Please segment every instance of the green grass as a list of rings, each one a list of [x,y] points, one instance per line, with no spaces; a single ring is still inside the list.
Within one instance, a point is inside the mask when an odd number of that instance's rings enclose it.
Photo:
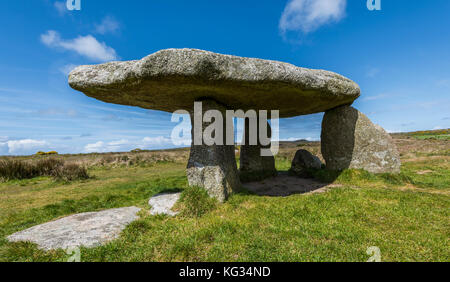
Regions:
[[[441,129],[443,130],[438,130],[420,131],[408,133],[406,134],[420,140],[428,140],[432,139],[437,140],[450,140],[450,129]]]
[[[435,139],[436,140],[450,140],[450,135],[446,134],[448,135],[414,135],[414,138],[421,140]]]
[[[56,180],[67,181],[81,180],[89,178],[86,168],[74,163],[65,163],[64,160],[55,158],[41,158],[34,161],[26,160],[0,159],[0,181],[3,182],[13,180],[32,179],[41,176],[53,176]]]
[[[215,209],[219,205],[216,199],[209,197],[205,189],[198,187],[187,187],[181,194],[179,203],[177,208],[180,210],[180,214],[185,217],[200,217]]]
[[[376,246],[380,248],[383,261],[450,261],[450,255],[450,201],[449,192],[450,166],[446,158],[404,163],[401,175],[375,175],[353,169],[334,176],[325,171],[318,171],[316,175],[324,180],[331,179],[342,186],[319,194],[294,195],[289,197],[262,197],[246,193],[235,194],[224,204],[209,202],[202,191],[194,188],[186,189],[185,165],[181,163],[159,163],[149,166],[118,167],[114,168],[99,167],[88,170],[93,179],[60,184],[47,177],[0,183],[0,261],[67,261],[67,256],[63,250],[45,252],[28,243],[7,243],[5,236],[41,223],[75,213],[100,210],[134,205],[148,210],[147,201],[152,195],[165,191],[183,190],[182,215],[174,218],[163,216],[151,216],[143,212],[140,219],[129,225],[118,239],[104,246],[90,249],[81,248],[81,261],[366,261],[369,257],[366,253],[367,247]],[[277,169],[287,170],[291,163],[287,160],[281,159],[277,161]],[[425,174],[416,174],[424,170],[432,171]]]

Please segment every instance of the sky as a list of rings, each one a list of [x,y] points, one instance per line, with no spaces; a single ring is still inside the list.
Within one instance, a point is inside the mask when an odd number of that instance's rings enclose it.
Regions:
[[[184,1],[148,0],[111,1],[103,0],[81,0],[81,10],[67,10],[66,0],[17,0],[0,2],[0,155],[21,155],[53,150],[63,153],[77,153],[127,151],[137,148],[146,149],[175,148],[169,136],[177,123],[171,122],[172,114],[133,107],[109,104],[88,97],[68,87],[67,75],[75,66],[101,63],[116,60],[136,60],[165,48],[196,48],[225,54],[283,61],[302,67],[334,71],[355,81],[361,88],[361,96],[353,105],[389,132],[399,132],[446,128],[450,128],[450,0],[421,1],[417,0],[381,0],[381,10],[368,10],[366,0],[229,0],[225,1],[197,0]],[[308,139],[319,140],[323,113],[280,120],[280,140]]]

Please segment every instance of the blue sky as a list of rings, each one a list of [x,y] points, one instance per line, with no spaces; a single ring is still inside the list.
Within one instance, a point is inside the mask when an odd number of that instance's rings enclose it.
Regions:
[[[56,150],[61,153],[73,153],[99,151],[125,151],[135,148],[156,149],[173,147],[170,141],[171,132],[176,123],[171,123],[171,114],[99,102],[71,89],[67,83],[67,73],[76,65],[101,63],[106,61],[139,59],[158,50],[168,48],[195,48],[234,55],[284,61],[303,67],[331,70],[350,78],[360,85],[363,95],[353,105],[389,131],[409,131],[450,127],[450,0],[421,1],[415,0],[381,0],[382,11],[368,11],[365,0],[304,0],[282,1],[265,0],[215,1],[208,0],[174,1],[157,0],[145,1],[133,0],[127,1],[81,0],[81,11],[67,11],[65,0],[1,1],[0,10],[0,155],[32,154],[39,150]],[[280,139],[319,138],[322,114],[280,120]]]

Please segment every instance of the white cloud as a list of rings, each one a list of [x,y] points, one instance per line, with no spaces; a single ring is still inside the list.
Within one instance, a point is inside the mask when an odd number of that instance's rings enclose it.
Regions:
[[[367,70],[366,77],[370,78],[374,78],[376,76],[380,73],[380,70],[377,68],[370,68]]]
[[[114,33],[119,30],[120,26],[119,22],[112,17],[108,16],[104,18],[100,24],[96,24],[95,27],[97,33],[102,34],[110,33]]]
[[[45,34],[42,34],[41,36],[41,40],[44,44],[48,46],[57,45],[60,40],[59,34],[56,31],[50,30]]]
[[[400,133],[403,131],[399,129],[385,129],[387,133],[391,134],[392,133]]]
[[[72,109],[65,109],[56,107],[54,108],[47,108],[41,109],[36,112],[38,115],[45,116],[60,116],[75,117],[79,114],[78,113],[76,110]]]
[[[58,32],[50,30],[46,33],[41,35],[41,42],[50,47],[61,48],[67,50],[73,51],[81,55],[96,61],[109,61],[114,60],[118,58],[115,50],[107,45],[103,42],[99,42],[96,38],[91,35],[84,36],[80,36],[74,39],[69,40],[65,40],[61,38]]]
[[[88,153],[99,152],[99,153],[106,152],[120,152],[129,151],[136,148],[145,149],[165,148],[173,146],[171,139],[163,136],[159,136],[157,137],[146,137],[140,140],[134,141],[130,141],[125,139],[114,141],[109,142],[99,141],[95,143],[88,144],[84,147],[84,151]]]
[[[7,142],[9,138],[6,136],[0,136],[0,156],[2,155],[6,155],[8,152],[8,147],[6,142]]]
[[[346,4],[347,0],[290,0],[285,8],[279,23],[279,29],[283,34],[287,31],[300,31],[307,33],[317,30],[321,26],[331,22],[336,22],[342,19],[345,14]]]
[[[65,65],[59,68],[59,71],[65,75],[68,76],[72,70],[76,68],[78,66],[74,64],[68,64],[66,65]]]
[[[109,142],[108,145],[111,146],[120,146],[126,144],[130,143],[129,142],[129,141],[125,139],[121,139],[121,140]]]
[[[91,144],[87,144],[84,149],[84,151],[88,153],[99,152],[104,152],[105,143],[102,141],[98,141],[98,142]]]
[[[54,2],[54,7],[57,11],[60,16],[64,15],[67,11],[66,1],[58,1]]]
[[[441,126],[436,126],[431,130],[440,130],[445,129]]]
[[[49,144],[45,141],[41,140],[25,139],[21,139],[23,140],[12,140],[5,142],[8,147],[8,152],[11,154],[18,154],[22,155],[27,154],[33,154],[37,152],[35,151],[47,149]]]
[[[91,144],[87,144],[84,149],[86,153],[101,152],[109,152],[128,151],[129,144],[130,145],[128,140],[122,139],[123,140],[114,141],[106,143],[102,141],[99,141],[95,143]]]
[[[129,140],[123,139],[122,140],[114,141],[107,143],[107,145],[106,147],[107,151],[120,151],[125,149],[123,148],[128,148],[128,147],[130,144]]]
[[[382,99],[388,97],[388,95],[386,94],[378,94],[380,95],[370,96],[366,97],[361,100],[365,101],[372,101]]]
[[[150,146],[155,146],[159,145],[168,144],[172,142],[170,138],[168,138],[161,136],[157,136],[159,137],[147,137],[143,138],[142,143],[143,145]]]

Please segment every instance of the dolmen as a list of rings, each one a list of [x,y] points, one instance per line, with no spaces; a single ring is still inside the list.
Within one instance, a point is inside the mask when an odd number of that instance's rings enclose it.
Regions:
[[[239,190],[242,184],[239,175],[263,175],[268,177],[276,174],[274,158],[270,153],[271,144],[258,138],[249,142],[248,126],[245,127],[240,159],[240,172],[238,171],[235,156],[234,130],[213,134],[215,139],[224,142],[206,143],[196,140],[198,134],[208,130],[209,126],[216,122],[225,123],[225,119],[217,121],[217,115],[226,115],[227,111],[242,111],[247,125],[260,117],[262,110],[277,110],[279,119],[322,112],[326,112],[323,124],[322,141],[322,151],[327,167],[331,169],[360,168],[375,172],[398,172],[400,165],[397,152],[388,134],[381,128],[373,124],[362,114],[350,106],[360,95],[360,88],[355,82],[331,71],[306,69],[282,62],[225,55],[194,49],[169,49],[159,51],[140,60],[108,63],[97,65],[79,66],[69,74],[69,83],[72,88],[104,102],[138,107],[169,112],[184,110],[190,114],[192,127],[192,144],[187,169],[188,184],[203,187],[213,197],[223,202],[231,194]],[[260,123],[257,131],[270,134],[270,125]],[[213,117],[202,119],[202,115],[213,111]],[[255,115],[246,115],[252,110]],[[196,106],[201,101],[201,107]]]

